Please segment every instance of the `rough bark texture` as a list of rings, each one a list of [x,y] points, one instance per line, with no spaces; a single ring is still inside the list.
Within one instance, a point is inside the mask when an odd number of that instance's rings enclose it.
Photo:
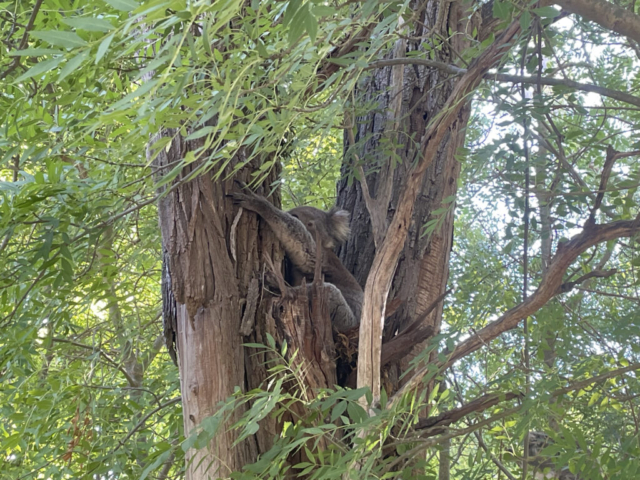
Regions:
[[[636,15],[632,10],[619,6],[603,0],[546,0],[541,4],[555,4],[560,6],[566,11],[579,15],[584,18],[598,24],[611,31],[624,35],[640,43],[640,16]]]
[[[245,351],[241,344],[248,342],[266,343],[266,304],[260,305],[256,310],[253,331],[247,338],[240,334],[243,306],[251,280],[261,277],[261,258],[266,252],[278,263],[284,257],[273,236],[266,229],[259,232],[257,217],[246,214],[237,219],[237,210],[227,196],[234,187],[233,180],[213,182],[209,173],[179,185],[159,201],[159,219],[171,288],[175,303],[175,335],[181,379],[185,434],[189,434],[205,418],[213,414],[217,403],[231,395],[236,385],[244,391],[257,387],[265,379],[264,356]],[[237,447],[231,448],[236,438],[232,431],[221,434],[209,448],[189,453],[187,478],[196,479],[223,476],[255,460],[258,453],[268,450],[275,431],[274,425],[267,420],[258,433]],[[185,142],[178,136],[173,142],[169,151],[160,153],[156,161],[160,167],[181,160],[187,152],[201,146],[195,142]],[[185,169],[176,181],[181,182],[198,164],[192,164]],[[251,170],[247,167],[238,175],[246,181]]]
[[[159,202],[159,221],[162,234],[165,263],[163,275],[163,292],[165,335],[170,350],[175,347],[180,372],[185,435],[187,435],[207,417],[213,415],[219,402],[228,398],[238,385],[244,392],[264,385],[268,354],[244,348],[243,343],[268,344],[266,332],[280,344],[286,339],[289,354],[298,351],[296,361],[303,365],[305,387],[308,394],[336,384],[335,353],[324,287],[319,280],[305,289],[287,289],[280,274],[284,256],[276,237],[255,213],[234,206],[229,194],[238,188],[234,181],[248,182],[254,165],[249,164],[232,179],[214,181],[208,172],[186,182],[185,180],[199,164],[193,163],[184,168],[173,187]],[[187,451],[187,479],[194,480],[223,477],[257,460],[257,456],[270,448],[281,428],[273,419],[266,418],[257,433],[235,447],[236,432],[224,428],[207,449]],[[198,142],[186,142],[177,135],[169,150],[161,152],[155,160],[158,167],[175,164],[189,151],[201,147]],[[275,277],[282,296],[273,296],[270,292],[278,288],[264,289],[265,278]],[[257,193],[266,194],[279,172],[274,170]],[[231,422],[239,418],[245,411],[237,408]],[[270,200],[280,203],[277,195]],[[177,132],[165,132],[172,137]]]
[[[445,214],[439,227],[429,236],[423,235],[425,223],[432,219],[431,212],[444,206],[442,200],[456,193],[460,164],[455,158],[456,152],[464,143],[464,132],[469,116],[469,108],[465,106],[454,127],[446,135],[433,162],[425,174],[416,203],[406,242],[401,254],[388,299],[399,298],[404,302],[394,315],[386,321],[384,335],[385,342],[424,312],[434,300],[444,292],[448,277],[448,265],[453,235],[453,207]],[[421,138],[429,121],[441,111],[457,79],[448,80],[449,74],[422,66],[404,67],[404,87],[402,91],[401,119],[397,124],[402,135],[398,137],[403,146],[395,151],[403,160],[394,172],[390,205],[386,215],[389,220],[395,210],[407,172],[421,154]],[[367,172],[367,166],[384,164],[384,151],[380,144],[389,128],[393,128],[386,113],[392,104],[393,67],[386,67],[373,73],[359,93],[367,101],[376,100],[379,111],[366,117],[357,118],[356,141],[360,140],[357,150],[358,157],[363,161],[369,190],[372,196],[379,194],[381,176],[376,172]],[[364,287],[375,253],[375,247],[361,186],[357,182],[349,186],[344,179],[338,187],[338,205],[352,213],[352,238],[342,249],[340,257]],[[458,3],[430,2],[419,20],[423,26],[408,34],[418,37],[427,33],[427,28],[439,31],[471,32],[473,27],[461,14]],[[440,50],[437,60],[453,64],[457,59],[451,49],[461,51],[465,46],[460,34],[447,47]],[[387,367],[387,388],[397,389],[399,373],[404,370],[410,357]],[[436,335],[439,331],[442,314],[441,303],[424,322]],[[420,46],[418,42],[407,41],[407,51],[419,50]]]

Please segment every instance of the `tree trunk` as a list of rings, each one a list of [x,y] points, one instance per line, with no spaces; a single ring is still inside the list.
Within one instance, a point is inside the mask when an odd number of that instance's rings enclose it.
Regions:
[[[280,347],[286,340],[290,359],[294,353],[304,375],[305,391],[311,393],[334,386],[336,382],[335,353],[326,295],[321,280],[321,269],[317,268],[314,281],[308,289],[286,287],[281,275],[283,252],[275,236],[255,214],[233,205],[228,194],[239,188],[235,180],[248,183],[256,165],[248,164],[232,178],[214,181],[209,172],[185,181],[199,164],[193,163],[184,168],[171,189],[159,202],[159,217],[164,251],[163,294],[165,334],[170,352],[177,360],[180,373],[185,436],[189,435],[205,419],[215,413],[218,404],[232,395],[238,385],[243,392],[262,387],[267,376],[266,367],[273,364],[272,353],[243,348],[244,343],[269,344],[266,333],[270,334]],[[270,417],[261,421],[259,431],[234,447],[238,432],[223,426],[207,448],[187,451],[187,479],[195,480],[223,477],[257,460],[258,455],[268,451],[282,426]],[[186,142],[177,134],[168,152],[160,152],[155,163],[159,168],[174,164],[184,158],[187,152],[202,147],[198,142]],[[275,168],[256,192],[265,196],[280,173]],[[237,421],[247,409],[235,408],[227,426]],[[263,282],[272,276],[277,284],[263,290]],[[234,167],[233,162],[219,178],[225,179]],[[294,452],[291,461],[299,463],[302,457]],[[282,297],[275,297],[269,292],[279,289]],[[277,194],[270,199],[279,205],[280,199]]]
[[[217,403],[227,399],[238,385],[244,391],[258,387],[266,377],[264,354],[244,350],[242,344],[248,342],[266,344],[268,301],[252,306],[256,318],[248,319],[250,335],[243,337],[240,332],[244,304],[252,279],[254,284],[261,278],[263,254],[267,253],[278,266],[283,257],[279,244],[268,229],[260,229],[255,215],[241,214],[227,196],[234,187],[232,179],[213,181],[211,174],[205,173],[188,182],[183,180],[199,165],[195,162],[185,167],[176,181],[177,185],[159,201],[159,216],[165,259],[170,281],[169,299],[165,298],[165,319],[175,323],[173,332],[180,372],[185,436],[189,434],[203,419],[214,414]],[[258,453],[267,451],[276,432],[274,422],[266,419],[257,433],[232,449],[237,434],[224,428],[207,449],[191,450],[187,453],[187,479],[193,480],[223,476],[256,460]],[[198,142],[186,142],[178,135],[167,152],[161,152],[156,159],[157,166],[167,166],[183,159],[186,153],[201,146]],[[235,177],[248,182],[252,165],[248,165]],[[266,186],[273,181],[279,172],[274,171],[265,182]],[[244,411],[235,411],[232,421],[237,420]],[[174,310],[175,319],[167,318],[167,310]],[[173,309],[167,306],[174,302]]]
[[[426,172],[420,194],[417,199],[407,240],[401,254],[388,300],[397,299],[403,302],[394,315],[386,320],[383,341],[387,341],[426,311],[433,302],[445,291],[449,270],[448,266],[453,237],[453,203],[442,203],[446,199],[456,194],[461,165],[455,158],[458,149],[464,145],[465,130],[469,117],[470,108],[466,105],[440,146],[437,157]],[[404,70],[400,119],[394,121],[399,134],[393,139],[401,145],[394,151],[403,161],[393,172],[392,189],[387,214],[388,221],[395,210],[407,172],[420,153],[420,139],[430,121],[439,114],[456,81],[440,71],[421,66],[406,66]],[[356,119],[356,154],[365,166],[366,180],[372,197],[379,195],[382,188],[384,176],[376,172],[366,172],[367,165],[385,165],[388,161],[381,140],[389,138],[390,121],[385,113],[392,108],[395,66],[377,70],[360,89],[355,98],[364,97],[364,101],[375,101],[379,107],[377,112]],[[338,186],[338,205],[352,213],[351,240],[341,249],[340,258],[364,287],[375,252],[375,247],[371,224],[360,184],[355,182],[350,185],[344,178]],[[463,7],[457,3],[430,2],[422,14],[416,30],[407,34],[415,38],[427,34],[428,29],[442,32],[445,38],[449,36],[446,32],[462,32],[468,35],[475,27],[463,13]],[[454,34],[451,41],[434,50],[435,60],[453,64],[457,59],[453,51],[459,52],[468,45],[463,36]],[[423,343],[414,347],[411,355],[386,366],[386,389],[394,390],[399,386],[399,374],[406,370],[409,359],[424,347]],[[431,326],[434,335],[439,332],[442,316],[442,301],[423,322],[424,327]],[[406,51],[413,51],[422,49],[420,42],[407,40]],[[439,218],[436,229],[425,235],[425,223]],[[432,216],[432,212],[443,207],[449,209],[444,213]]]

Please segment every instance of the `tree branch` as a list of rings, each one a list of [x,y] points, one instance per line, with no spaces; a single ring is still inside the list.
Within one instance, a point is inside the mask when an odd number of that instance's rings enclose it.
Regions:
[[[101,348],[62,338],[52,338],[53,342],[61,343],[65,343],[81,348],[93,351],[94,352],[98,352],[101,357],[102,357],[110,364],[120,371],[125,377],[128,382],[131,386],[135,386],[137,382],[133,379],[122,365],[120,365],[107,354]]]
[[[114,453],[125,444],[132,435],[138,430],[143,427],[146,422],[152,415],[165,408],[181,401],[183,397],[179,396],[174,398],[155,408],[143,417],[132,429],[126,436],[123,440],[121,440],[115,448],[112,453]]]
[[[519,19],[515,19],[490,46],[475,59],[465,74],[459,79],[437,118],[428,124],[421,143],[421,154],[415,167],[409,171],[403,186],[397,208],[380,249],[376,253],[366,282],[359,337],[359,355],[357,379],[358,388],[369,387],[373,394],[374,403],[379,402],[380,390],[380,371],[382,331],[386,301],[400,253],[405,243],[415,203],[425,172],[436,156],[440,143],[450,128],[458,120],[460,111],[466,103],[486,72],[495,65],[512,46],[511,41],[520,29]]]
[[[29,33],[33,26],[36,18],[38,14],[40,8],[44,0],[37,0],[35,4],[27,25],[26,26],[21,40],[19,46],[18,50],[21,50],[25,48],[27,44]],[[12,62],[7,68],[4,72],[0,73],[0,80],[3,79],[19,66],[21,56],[16,56]]]
[[[640,107],[640,98],[627,93],[591,84],[587,84],[565,79],[541,77],[511,75],[498,73],[486,73],[482,76],[486,80],[493,80],[501,82],[532,84],[538,84],[549,86],[564,86],[582,91],[596,93],[626,103]],[[415,58],[400,58],[380,60],[371,63],[365,70],[375,69],[395,65],[420,65],[440,70],[453,75],[464,75],[468,70],[442,62],[425,59]]]
[[[611,31],[618,33],[636,41],[640,43],[640,16],[636,15],[634,12],[609,2],[601,0],[546,0],[541,3],[546,5],[555,4],[561,6],[563,9],[571,13],[576,14],[601,26]]]
[[[506,331],[516,328],[520,321],[533,314],[543,306],[552,298],[562,292],[562,282],[564,274],[573,261],[581,254],[593,246],[606,241],[624,237],[630,237],[640,232],[640,214],[634,221],[620,221],[599,225],[586,225],[581,233],[574,236],[571,240],[559,244],[556,252],[537,290],[525,301],[506,312],[499,318],[473,334],[466,340],[462,342],[451,351],[443,352],[448,359],[438,365],[440,370],[444,370],[465,356],[477,350],[493,340]],[[405,394],[418,386],[429,371],[428,365],[418,369],[407,382],[391,399],[388,405],[389,409]]]
[[[460,407],[444,412],[439,415],[420,420],[414,428],[417,430],[431,429],[421,436],[434,436],[446,431],[446,427],[472,413],[478,413],[486,410],[500,403],[518,398],[523,398],[523,394],[519,392],[499,392],[484,395]],[[599,375],[571,383],[565,387],[552,391],[550,397],[555,399],[572,391],[580,390],[590,385],[602,382],[610,378],[616,377],[632,371],[640,370],[640,363],[635,363],[624,367],[609,371]]]

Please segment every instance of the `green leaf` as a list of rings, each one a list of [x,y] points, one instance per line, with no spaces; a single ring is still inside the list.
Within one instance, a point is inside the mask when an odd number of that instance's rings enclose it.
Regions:
[[[296,12],[291,22],[288,39],[289,45],[293,45],[298,39],[302,34],[306,26],[307,20],[307,16],[310,15],[308,5],[305,4]]]
[[[40,56],[52,54],[64,54],[64,51],[60,50],[43,48],[28,48],[26,49],[9,52],[8,56]]]
[[[108,21],[104,19],[95,17],[70,17],[72,18],[63,19],[63,22],[71,27],[88,31],[105,32],[113,30],[114,26]]]
[[[168,459],[171,453],[171,450],[167,450],[158,456],[155,461],[147,466],[143,471],[138,480],[145,480],[149,474],[151,472],[156,469],[164,462]]]
[[[200,138],[208,135],[216,130],[216,128],[212,126],[206,126],[192,133],[188,136],[187,135],[186,140],[192,140]]]
[[[529,11],[524,11],[521,16],[520,19],[520,25],[522,30],[524,31],[528,30],[531,27],[532,23],[532,17]]]
[[[95,64],[98,64],[108,50],[111,43],[114,37],[114,34],[111,34],[102,41],[98,48],[95,60]]]
[[[60,31],[51,30],[49,31],[36,31],[30,32],[30,36],[43,40],[52,45],[68,48],[74,48],[86,45],[86,42],[74,32]]]
[[[139,4],[138,4],[132,0],[104,0],[105,2],[118,10],[127,12],[132,11],[139,7]]]
[[[542,18],[554,18],[560,15],[560,11],[551,6],[548,6],[544,7],[536,8],[532,9],[532,12]]]
[[[312,42],[315,42],[318,30],[318,21],[314,15],[307,8],[307,14],[304,20],[305,24],[305,28]]]
[[[57,80],[58,82],[62,80],[77,69],[87,58],[90,51],[85,50],[80,53],[67,62],[65,66],[61,70],[59,76]]]
[[[61,63],[64,58],[63,55],[55,58],[40,62],[16,79],[16,82],[20,82],[24,80],[47,72],[55,68]]]
[[[493,5],[493,16],[502,20],[509,20],[511,16],[512,6],[508,2],[495,1]]]

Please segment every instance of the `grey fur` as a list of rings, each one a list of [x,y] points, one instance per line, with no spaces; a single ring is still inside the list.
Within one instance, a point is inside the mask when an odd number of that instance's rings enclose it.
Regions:
[[[359,325],[364,292],[353,276],[344,266],[331,249],[337,245],[342,243],[349,237],[349,213],[334,207],[328,213],[312,207],[297,207],[287,212],[278,209],[261,196],[245,190],[245,192],[233,194],[234,202],[246,209],[256,213],[265,220],[281,242],[293,267],[291,284],[295,287],[301,285],[304,278],[311,280],[314,274],[316,247],[315,239],[318,234],[324,248],[322,272],[325,276],[328,291],[329,307],[334,327],[341,333]]]

